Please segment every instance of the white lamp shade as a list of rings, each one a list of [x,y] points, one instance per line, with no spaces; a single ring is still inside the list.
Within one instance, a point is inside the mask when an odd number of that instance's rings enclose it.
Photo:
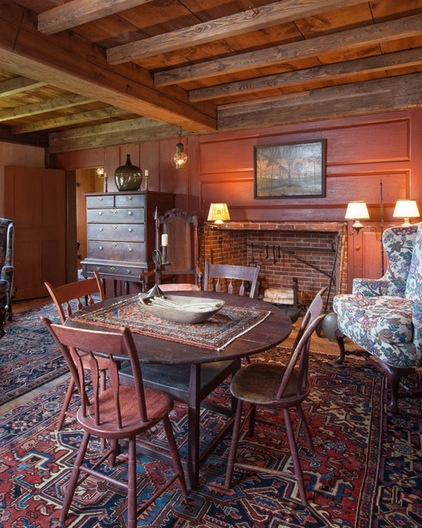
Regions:
[[[368,219],[370,218],[368,210],[365,202],[361,201],[352,201],[354,202],[349,202],[347,208],[345,216],[346,219],[351,219],[355,220]]]
[[[412,200],[398,200],[396,203],[395,208],[393,213],[393,217],[410,218],[416,218],[420,217],[420,215],[416,201]]]
[[[210,206],[207,220],[212,221],[217,224],[221,224],[226,221],[230,221],[230,217],[227,204],[225,203],[212,203]]]

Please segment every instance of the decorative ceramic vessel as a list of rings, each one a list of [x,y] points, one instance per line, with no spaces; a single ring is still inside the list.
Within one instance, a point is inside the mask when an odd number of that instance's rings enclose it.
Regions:
[[[142,181],[142,172],[140,168],[136,166],[132,165],[129,153],[127,156],[126,164],[119,167],[115,170],[115,180],[116,186],[119,191],[136,191],[140,188]]]

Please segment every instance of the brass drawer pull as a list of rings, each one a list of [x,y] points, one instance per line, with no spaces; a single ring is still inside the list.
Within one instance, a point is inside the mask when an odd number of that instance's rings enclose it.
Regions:
[[[103,246],[99,246],[99,250],[102,251],[103,250]]]
[[[103,212],[102,211],[98,211],[98,215],[101,216],[102,216]]]
[[[131,274],[132,271],[129,269],[127,269],[126,272],[127,274]]]
[[[132,200],[132,196],[130,194],[128,197],[127,195],[127,200],[131,201]]]
[[[112,243],[113,247],[117,247],[118,243],[116,242],[114,242]]]
[[[134,215],[133,214],[133,212],[132,211],[128,211],[128,216]]]
[[[133,232],[133,228],[128,228],[128,232],[131,232],[129,233]]]
[[[131,252],[134,250],[130,247],[128,247],[128,251]]]
[[[115,230],[117,230],[118,226],[117,225],[113,225],[112,228]]]
[[[118,211],[116,209],[112,209],[112,213],[115,214],[117,214]]]
[[[103,231],[103,227],[99,227],[98,229],[101,233]]]
[[[109,271],[115,271],[115,269],[117,268],[113,267],[108,268],[111,270]]]

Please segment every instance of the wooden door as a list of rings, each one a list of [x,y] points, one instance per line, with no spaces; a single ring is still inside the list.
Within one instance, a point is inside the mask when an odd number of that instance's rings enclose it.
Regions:
[[[38,168],[5,167],[5,216],[15,221],[15,243],[14,247],[16,300],[30,299],[48,296],[43,281],[49,281],[55,285],[59,285],[67,282],[67,244],[71,235],[67,233],[66,174],[63,170],[42,169]],[[76,254],[76,246],[73,253]]]

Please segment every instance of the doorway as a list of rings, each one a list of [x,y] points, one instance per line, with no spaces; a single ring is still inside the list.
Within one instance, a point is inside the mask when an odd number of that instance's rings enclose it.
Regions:
[[[76,169],[76,214],[77,224],[76,228],[77,238],[77,262],[78,276],[82,268],[81,263],[87,256],[87,221],[86,200],[85,193],[100,193],[104,192],[104,180],[95,167],[95,168]]]

